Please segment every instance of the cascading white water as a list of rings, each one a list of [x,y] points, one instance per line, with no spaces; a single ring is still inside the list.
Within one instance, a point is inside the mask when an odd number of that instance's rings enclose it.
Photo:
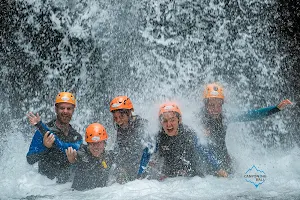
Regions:
[[[23,60],[23,64],[10,69],[10,63],[4,63],[0,70],[3,76],[1,96],[1,111],[3,123],[1,133],[0,199],[178,199],[252,199],[269,198],[273,199],[296,198],[299,193],[299,151],[297,147],[286,148],[287,144],[292,145],[289,128],[288,112],[284,111],[266,119],[249,123],[230,124],[227,133],[227,146],[236,163],[236,174],[228,179],[212,177],[177,178],[159,182],[152,180],[140,180],[121,185],[115,184],[109,187],[84,192],[70,191],[70,183],[59,185],[37,173],[37,166],[28,165],[25,158],[34,130],[30,128],[25,118],[26,111],[40,112],[45,122],[53,117],[53,100],[58,91],[75,91],[78,103],[72,123],[81,133],[88,124],[97,121],[104,123],[111,137],[115,136],[107,103],[116,95],[128,95],[133,101],[136,113],[150,120],[149,133],[154,134],[158,130],[157,117],[157,109],[159,104],[166,100],[177,100],[183,110],[183,121],[197,130],[201,138],[202,134],[200,123],[195,114],[200,111],[202,104],[201,98],[204,83],[218,81],[224,85],[226,98],[225,111],[229,114],[277,104],[284,98],[278,88],[286,82],[280,77],[281,63],[281,55],[277,49],[275,36],[271,33],[272,13],[276,12],[276,1],[241,1],[233,2],[213,0],[198,1],[188,0],[169,1],[163,0],[133,1],[103,1],[85,0],[81,1],[27,0],[18,2],[18,13],[24,14],[25,18],[20,18],[20,25],[14,32],[14,41],[21,54],[15,54],[16,59]],[[267,180],[257,188],[245,181],[244,174],[253,164],[266,173]],[[15,53],[9,45],[10,54]]]

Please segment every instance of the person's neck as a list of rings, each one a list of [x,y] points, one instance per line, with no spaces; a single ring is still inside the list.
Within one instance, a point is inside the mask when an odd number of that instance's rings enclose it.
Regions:
[[[69,131],[69,124],[62,123],[58,120],[56,120],[56,125],[61,131],[62,129],[62,133],[63,132],[65,136],[67,136]]]

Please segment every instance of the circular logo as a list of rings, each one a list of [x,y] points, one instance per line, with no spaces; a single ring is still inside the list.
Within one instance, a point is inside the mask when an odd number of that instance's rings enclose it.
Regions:
[[[120,103],[115,103],[111,105],[111,107],[116,108],[120,106],[122,104]]]
[[[100,137],[99,136],[96,136],[92,137],[92,140],[95,141],[99,141],[100,139]]]
[[[64,101],[69,101],[71,99],[69,98],[70,97],[64,96],[60,98]]]
[[[165,106],[164,109],[167,110],[171,110],[175,107],[170,105],[169,106]]]

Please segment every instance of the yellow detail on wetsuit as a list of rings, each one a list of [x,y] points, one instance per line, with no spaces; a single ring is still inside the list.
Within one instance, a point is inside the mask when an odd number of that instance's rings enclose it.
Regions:
[[[107,166],[107,165],[105,161],[103,159],[102,164],[102,165],[106,170]]]

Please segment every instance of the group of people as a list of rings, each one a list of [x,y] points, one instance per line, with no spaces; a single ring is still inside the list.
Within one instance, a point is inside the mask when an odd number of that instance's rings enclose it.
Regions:
[[[187,176],[185,177],[212,175],[226,177],[233,172],[233,164],[225,143],[226,129],[227,124],[231,122],[255,120],[278,112],[291,103],[288,99],[282,101],[278,105],[251,111],[239,116],[229,118],[223,116],[222,107],[225,99],[222,86],[216,83],[206,85],[203,96],[204,107],[200,114],[201,123],[207,140],[207,145],[201,145],[195,131],[182,122],[182,113],[178,105],[174,102],[167,102],[161,105],[158,114],[159,123],[161,127],[155,138],[155,143],[146,142],[146,129],[148,121],[137,115],[133,115],[134,107],[128,96],[117,96],[109,104],[117,134],[116,148],[107,152],[105,148],[108,135],[104,126],[99,123],[93,123],[87,126],[85,133],[85,145],[82,137],[70,124],[76,105],[76,101],[74,95],[68,92],[62,92],[57,95],[55,102],[56,118],[45,125],[38,114],[31,113],[27,115],[31,124],[37,127],[27,154],[27,160],[30,165],[38,162],[38,171],[50,179],[55,179],[59,183],[64,183],[73,180],[72,187],[76,190],[83,190],[106,186],[115,182],[122,184],[126,182],[144,178],[161,180],[178,176]]]

